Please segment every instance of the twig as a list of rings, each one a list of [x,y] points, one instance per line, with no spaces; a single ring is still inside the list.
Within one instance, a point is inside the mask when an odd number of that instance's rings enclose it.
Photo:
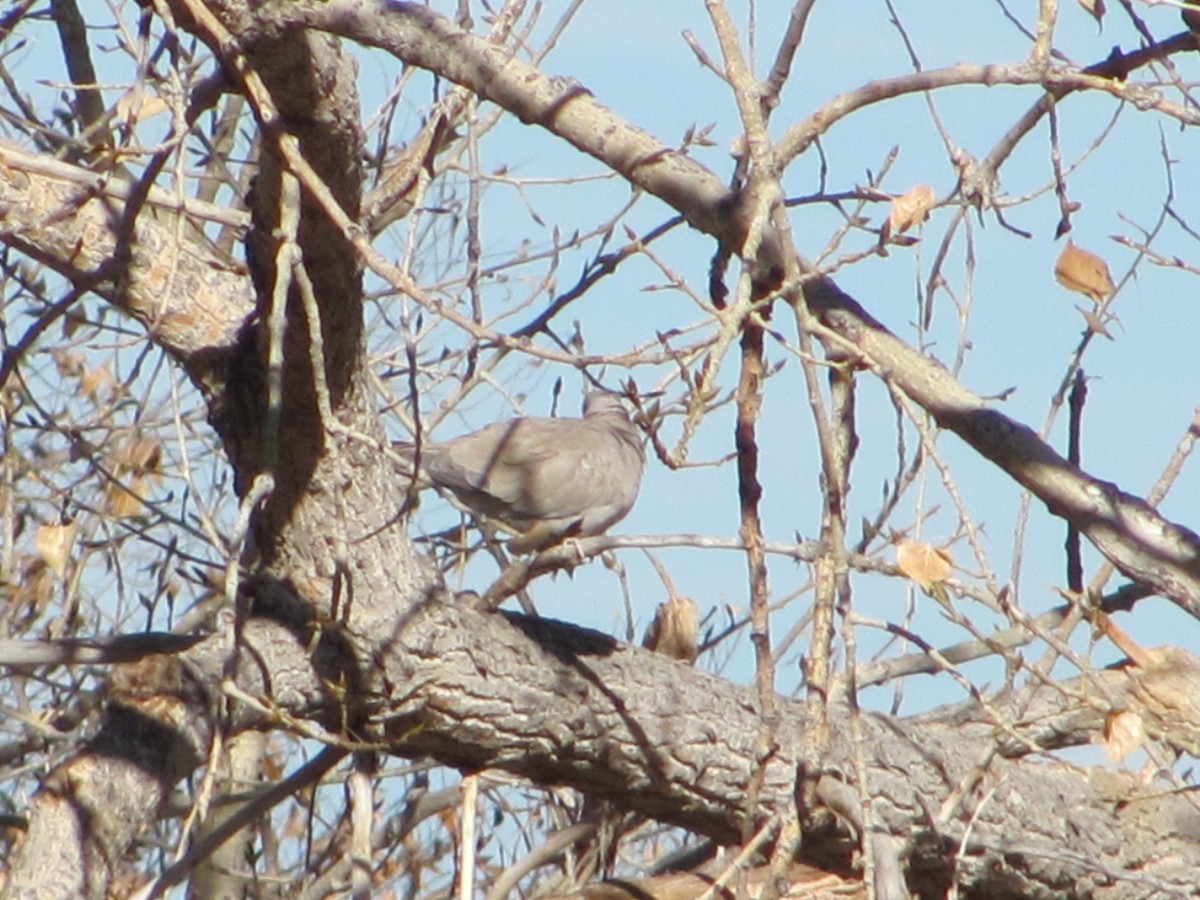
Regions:
[[[217,827],[195,842],[184,856],[167,868],[163,873],[132,896],[130,900],[152,900],[163,895],[168,888],[183,881],[200,862],[206,858],[219,846],[279,803],[292,797],[305,787],[316,783],[344,757],[347,751],[336,747],[325,747],[316,757],[296,770],[293,774],[273,785],[266,787],[251,800],[244,804]]]
[[[477,814],[476,808],[478,789],[478,775],[469,773],[463,778],[460,808],[458,894],[459,900],[472,900],[474,893],[475,871],[476,858],[475,853]]]

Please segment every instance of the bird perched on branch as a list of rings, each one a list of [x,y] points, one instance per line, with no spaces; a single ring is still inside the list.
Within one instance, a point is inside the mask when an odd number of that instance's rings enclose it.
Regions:
[[[640,437],[618,395],[594,391],[585,397],[582,418],[514,418],[445,442],[425,442],[418,448],[410,444],[396,446],[400,454],[416,462],[428,480],[453,492],[462,503],[476,513],[499,522],[519,534],[508,546],[515,552],[537,551],[567,538],[600,534],[627,515],[637,499],[646,458]]]

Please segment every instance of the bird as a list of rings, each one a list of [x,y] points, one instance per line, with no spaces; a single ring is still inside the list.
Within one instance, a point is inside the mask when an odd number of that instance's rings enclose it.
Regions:
[[[584,398],[582,418],[516,417],[446,441],[428,441],[419,445],[397,445],[398,452],[410,462],[416,461],[429,481],[452,492],[466,507],[485,518],[499,522],[518,535],[507,545],[516,554],[545,549],[566,539],[601,534],[630,513],[638,496],[645,466],[645,454],[641,439],[618,395],[594,390]]]

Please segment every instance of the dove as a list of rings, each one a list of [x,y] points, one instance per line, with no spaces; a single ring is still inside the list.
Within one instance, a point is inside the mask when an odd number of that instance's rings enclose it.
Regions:
[[[638,432],[617,395],[594,391],[585,397],[582,418],[514,418],[444,442],[429,441],[421,444],[419,464],[429,481],[453,492],[462,503],[475,512],[505,525],[519,534],[508,546],[515,552],[537,551],[567,538],[601,534],[629,513],[638,496],[646,458]],[[411,460],[417,455],[412,444],[397,448]]]

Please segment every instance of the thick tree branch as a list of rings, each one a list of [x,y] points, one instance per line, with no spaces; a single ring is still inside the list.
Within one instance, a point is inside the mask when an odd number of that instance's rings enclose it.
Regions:
[[[1200,619],[1200,535],[1163,518],[1143,500],[1091,476],[1065,460],[1028,427],[1003,415],[957,382],[940,363],[925,357],[896,337],[828,279],[817,279],[805,284],[804,299],[822,322],[864,357],[873,368],[930,413],[941,427],[951,430],[1042,501],[1052,513],[1070,521],[1126,576],[1157,591]]]
[[[429,756],[466,770],[496,768],[545,784],[564,784],[723,841],[736,841],[746,822],[745,794],[756,770],[754,749],[760,723],[754,691],[594,632],[557,622],[485,613],[432,602],[397,618],[375,673],[345,670],[351,659],[330,635],[312,652],[307,634],[256,618],[244,627],[236,692],[254,702],[236,705],[235,727],[267,727],[315,719],[326,721],[329,739],[348,749],[368,745],[404,755]],[[1119,772],[1093,780],[1086,771],[1045,760],[1033,767],[1020,762],[1037,741],[1050,748],[1085,742],[1102,728],[1107,702],[1137,708],[1139,682],[1115,670],[1049,690],[995,701],[987,712],[972,704],[909,720],[873,714],[862,717],[869,784],[884,828],[903,844],[916,889],[941,890],[950,878],[946,863],[965,844],[957,860],[960,887],[968,897],[1051,889],[1061,896],[1143,897],[1151,885],[1183,897],[1200,862],[1200,818],[1187,795],[1162,794]],[[114,711],[90,752],[133,761],[119,811],[144,814],[188,758],[142,752],[145,729],[130,729],[130,710],[155,714],[161,741],[180,728],[181,747],[202,748],[202,735],[187,736],[206,719],[224,675],[229,643],[217,635],[176,658],[156,657],[128,667],[114,681]],[[791,804],[806,718],[799,702],[779,698],[781,718],[751,824],[756,826]],[[844,715],[831,715],[832,747],[823,772],[811,772],[819,796],[836,807],[855,775]],[[804,845],[814,859],[828,859],[846,851],[845,833],[822,831]],[[375,708],[369,720],[346,733],[348,696]],[[65,787],[63,793],[43,792],[38,804],[80,805]],[[354,692],[336,691],[338,667],[358,681]],[[23,860],[35,859],[43,832],[30,833]],[[85,764],[74,761],[49,781],[58,785]],[[980,767],[995,744],[999,725],[1001,755]],[[119,827],[131,838],[135,826],[111,821],[103,834]],[[838,812],[853,818],[856,800]],[[1023,708],[1025,719],[1006,721]]]
[[[289,0],[264,4],[242,15],[237,27],[280,30],[304,26],[332,33],[359,43],[389,51],[405,63],[432,71],[495,103],[527,124],[539,125],[678,210],[693,226],[735,248],[740,247],[749,227],[748,218],[738,213],[738,198],[712,171],[624,120],[596,100],[584,86],[565,78],[552,78],[514,57],[513,52],[465,31],[422,4],[376,0]],[[775,247],[761,258],[769,259],[780,250]]]
[[[543,783],[568,784],[652,816],[725,840],[737,840],[743,827],[744,797],[755,771],[755,743],[760,723],[754,692],[592,632],[549,621],[493,616],[436,605],[413,619],[384,663],[394,684],[416,685],[386,727],[405,746],[463,768],[498,767]],[[1185,886],[1188,866],[1200,861],[1200,844],[1182,833],[1172,837],[1173,822],[1200,822],[1189,799],[1150,800],[1124,775],[1101,787],[1073,767],[996,759],[985,771],[974,768],[996,742],[997,721],[975,708],[944,723],[932,717],[917,724],[882,716],[863,717],[870,793],[881,807],[879,819],[912,853],[911,870],[934,879],[948,875],[933,870],[974,822],[958,875],[968,890],[1003,884],[1019,895],[1023,878],[1079,896],[1138,896],[1138,879]],[[1054,745],[1085,741],[1103,725],[1103,711],[1074,699],[1097,684],[1089,683],[1043,692],[1025,727],[1013,722],[1010,752],[1024,755],[1038,737]],[[806,719],[799,702],[781,700],[775,753],[766,761],[755,825],[790,802]],[[852,780],[854,771],[845,715],[832,715],[833,746],[826,768]],[[1130,689],[1124,673],[1110,673],[1103,680],[1115,703],[1126,702]],[[1109,886],[1105,869],[1116,871],[1135,859],[1149,867]],[[1125,797],[1126,806],[1102,802],[1099,792]],[[1151,833],[1141,835],[1128,819],[1135,816]],[[992,709],[1019,709],[1020,697]],[[1192,861],[1183,866],[1171,858],[1175,852]],[[961,789],[958,805],[949,799]]]
[[[265,21],[278,28],[301,23],[389,50],[408,63],[426,67],[493,100],[526,121],[547,128],[677,208],[695,226],[717,236],[724,234],[728,197],[716,191],[716,177],[701,166],[666,149],[644,133],[623,122],[580,89],[573,90],[512,59],[496,46],[470,35],[425,8],[407,3],[300,2],[268,6]],[[1200,617],[1200,537],[1163,519],[1143,502],[1072,467],[1026,427],[983,405],[981,401],[867,316],[868,328],[852,328],[857,335],[886,335],[869,354],[887,374],[902,357],[913,380],[898,383],[944,427],[951,428],[1042,500],[1053,513],[1069,519],[1125,574],[1164,593],[1189,612]],[[1042,73],[1042,82],[1065,90],[1083,87],[1122,90],[1120,81],[1099,74]],[[829,282],[820,279],[805,288],[807,301],[829,316],[831,297],[842,310],[862,309]],[[976,66],[972,72],[951,72],[955,78],[969,77],[982,84],[1032,80],[1030,72]],[[765,260],[778,259],[779,246],[764,245]],[[1154,52],[1181,49],[1182,37],[1161,46]],[[1142,65],[1154,54],[1139,53],[1127,65]]]
[[[214,411],[242,487],[267,466],[266,441],[285,446],[271,506],[259,521],[258,542],[292,628],[252,619],[234,641],[215,636],[174,658],[144,659],[115,680],[110,718],[90,746],[52,774],[35,807],[8,892],[21,897],[36,889],[46,855],[64,845],[60,896],[102,895],[115,863],[162,803],[168,787],[199,764],[211,735],[214,701],[236,653],[235,727],[323,728],[337,741],[437,759],[464,768],[495,767],[542,782],[568,784],[657,818],[726,840],[792,805],[805,718],[798,707],[783,700],[776,747],[764,764],[754,751],[762,720],[752,692],[592,633],[556,623],[488,615],[431,601],[434,580],[393,518],[400,492],[382,454],[379,422],[363,378],[361,288],[350,235],[306,194],[297,233],[287,234],[282,141],[293,139],[351,220],[357,216],[360,144],[350,62],[331,40],[302,31],[304,24],[342,34],[452,79],[569,141],[684,213],[694,226],[737,248],[747,231],[729,192],[710,171],[617,118],[576,85],[551,79],[413,3],[297,0],[262,4],[217,3],[221,29],[202,32],[226,64],[261,76],[269,96],[256,107],[267,137],[250,254],[263,314],[280,278],[311,276],[315,318],[293,282],[287,309],[285,428],[280,436],[264,435],[266,334],[239,331],[253,308],[245,275],[221,271],[221,293],[203,278],[212,273],[147,214],[138,217],[129,272],[111,272],[119,220],[105,198],[45,174],[0,166],[0,238],[103,292],[128,277],[118,297],[197,377],[196,359],[207,352],[235,358],[214,377],[232,379],[233,401]],[[1098,787],[1073,768],[990,757],[999,728],[1019,754],[1040,737],[1057,744],[1089,735],[1104,709],[1071,701],[1073,718],[1039,718],[1037,731],[977,714],[946,722],[863,717],[869,785],[850,785],[877,799],[877,822],[907,848],[915,886],[941,891],[953,880],[982,896],[1002,890],[1118,897],[1189,890],[1200,859],[1197,819],[1187,797],[1146,797],[1120,775]],[[1081,529],[1129,575],[1164,592],[1193,614],[1200,610],[1200,541],[1132,498],[1066,464],[1028,430],[997,413],[883,328],[829,282],[814,281],[805,296],[838,341],[850,341],[877,370]],[[857,772],[843,729],[836,725],[826,771],[804,773],[819,784],[815,793],[853,822],[857,803],[837,800]],[[806,849],[837,855],[845,850],[844,833],[814,834]],[[275,272],[281,242],[300,247],[303,264]],[[756,771],[761,780],[758,806],[747,812],[744,796]],[[181,22],[195,8],[196,0],[177,0]],[[322,383],[333,406],[323,411],[317,401]],[[326,356],[318,361],[312,336],[320,334]]]
[[[248,237],[248,254],[262,319],[252,341],[243,342],[229,373],[228,398],[211,417],[226,445],[241,493],[259,473],[270,473],[274,488],[254,519],[257,562],[279,580],[296,586],[324,614],[365,635],[393,612],[385,597],[421,597],[430,589],[434,574],[417,553],[396,517],[401,504],[396,476],[382,451],[386,444],[365,367],[361,267],[351,236],[328,213],[329,202],[350,220],[357,220],[361,195],[362,132],[354,61],[337,40],[314,30],[271,30],[248,20],[245,4],[177,0],[175,14],[209,44],[246,93],[264,133],[263,151],[252,197],[253,225]],[[297,197],[286,186],[299,175],[292,162],[300,162],[311,177]]]
[[[118,177],[108,177],[22,151],[7,142],[0,142],[0,239],[121,307],[145,327],[153,340],[182,362],[192,379],[204,387],[216,363],[227,356],[254,305],[246,270],[212,250],[180,239],[174,216],[181,213],[237,225],[246,225],[246,217],[191,201],[180,210],[177,198],[155,189],[148,193],[146,213],[137,218],[128,269],[117,269],[119,224],[134,186]]]
[[[29,813],[30,828],[11,862],[5,898],[105,897],[132,841],[157,814],[175,783],[195,769],[211,736],[213,718],[205,692],[178,659],[160,656],[145,660],[113,679],[112,696],[104,727],[86,746],[49,774],[35,798]]]

